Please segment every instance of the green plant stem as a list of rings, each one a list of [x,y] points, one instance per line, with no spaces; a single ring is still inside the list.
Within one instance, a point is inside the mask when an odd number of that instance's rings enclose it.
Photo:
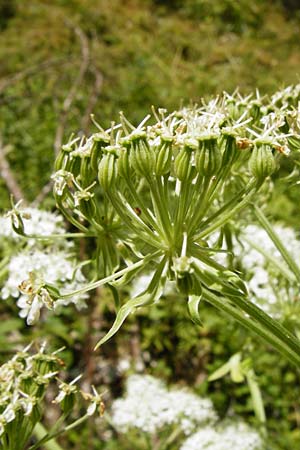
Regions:
[[[258,206],[254,205],[254,212],[257,219],[261,226],[265,229],[269,236],[272,241],[281,254],[288,266],[294,274],[298,282],[300,282],[300,269],[296,263],[295,263],[294,259],[287,250],[279,237],[262,211]]]
[[[197,229],[198,224],[201,219],[206,212],[209,201],[211,184],[212,182],[211,177],[204,177],[201,190],[200,192],[196,192],[196,196],[197,200],[195,205],[191,205],[191,218],[188,224],[188,228],[192,234],[196,228]]]
[[[171,232],[172,228],[170,218],[168,212],[168,205],[164,201],[164,190],[162,185],[161,178],[157,176],[154,181],[151,177],[146,178],[149,185],[150,189],[153,206],[156,216],[161,228],[164,233],[166,242],[169,247],[172,243],[172,234]]]
[[[111,193],[107,193],[110,200],[117,213],[130,229],[134,229],[140,238],[149,244],[157,248],[161,248],[161,244],[158,236],[154,236],[156,235],[151,230],[137,215],[127,203],[126,198],[119,198],[115,195]],[[127,215],[125,212],[126,209]]]
[[[257,191],[256,187],[251,189],[250,189],[245,193],[244,197],[236,206],[232,208],[228,211],[221,215],[221,217],[194,237],[194,241],[196,241],[200,239],[202,239],[207,236],[220,227],[225,224],[235,215],[247,205],[251,200],[254,195]]]
[[[67,294],[63,294],[58,297],[62,299],[69,298],[75,295],[84,293],[97,288],[118,278],[133,270],[146,264],[153,259],[162,253],[159,251],[157,251],[149,255],[148,255],[141,260],[109,276],[95,282],[91,283],[83,288],[72,292]]]
[[[266,426],[266,415],[261,391],[257,382],[255,373],[253,369],[249,369],[246,374],[246,377],[251,396],[252,400],[253,408],[260,425],[261,431],[265,437],[267,433]]]
[[[271,254],[250,239],[243,235],[241,240],[246,242],[253,248],[263,255],[271,264],[279,270],[281,274],[285,276],[290,282],[294,283],[296,279],[296,278],[293,272],[289,271],[287,267],[284,265],[276,258]]]
[[[136,203],[136,206],[141,208],[142,212],[142,217],[144,214],[144,216],[148,221],[151,226],[155,229],[158,234],[161,234],[161,231],[157,224],[155,220],[152,216],[148,211],[143,199],[133,185],[130,179],[131,178],[125,178],[126,184],[129,190],[129,191],[133,198]]]
[[[234,306],[225,298],[217,295],[203,286],[203,300],[206,301],[214,306],[218,309],[226,313],[229,317],[233,318],[247,329],[255,333],[265,341],[270,344],[288,360],[298,367],[300,367],[300,341],[293,337],[292,341],[296,340],[296,346],[291,344],[289,337],[290,333],[283,327],[278,328],[277,326],[274,326],[275,321],[267,316],[268,320],[267,323],[260,322],[257,318],[252,316],[247,312],[250,317],[247,316],[244,311]]]
[[[35,427],[34,430],[34,434],[40,442],[48,433],[44,426],[39,422],[38,422]],[[63,450],[61,446],[60,446],[54,439],[47,442],[43,445],[47,450]]]

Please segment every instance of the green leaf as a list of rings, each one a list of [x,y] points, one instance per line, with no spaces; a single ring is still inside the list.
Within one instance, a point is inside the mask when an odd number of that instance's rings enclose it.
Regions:
[[[148,287],[143,293],[136,297],[128,301],[120,308],[118,312],[115,320],[112,326],[109,331],[95,346],[95,350],[100,346],[110,339],[114,334],[116,334],[128,316],[138,308],[147,305],[152,304],[160,298],[162,294],[166,278],[164,273],[167,266],[167,258],[163,258],[154,274]]]
[[[203,325],[203,323],[200,317],[199,308],[200,303],[202,296],[203,295],[190,295],[188,299],[188,311],[192,321],[196,324],[202,327]]]
[[[214,372],[208,377],[208,381],[214,381],[223,377],[229,373],[231,369],[230,361],[227,362]]]
[[[241,353],[237,353],[231,357],[229,361],[231,367],[230,368],[230,374],[232,381],[236,383],[240,383],[244,381],[244,375],[242,370],[241,361]]]

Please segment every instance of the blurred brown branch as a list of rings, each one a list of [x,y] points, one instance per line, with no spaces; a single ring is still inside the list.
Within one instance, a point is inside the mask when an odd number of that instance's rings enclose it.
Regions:
[[[20,200],[25,198],[23,193],[12,171],[9,163],[6,157],[9,150],[9,146],[4,146],[0,135],[0,172],[1,176],[6,184],[9,191],[13,196],[16,201]]]
[[[83,81],[89,65],[90,53],[89,48],[88,39],[85,34],[79,26],[68,20],[67,22],[68,26],[72,28],[74,32],[77,36],[79,38],[81,50],[81,62],[78,74],[73,83],[63,103],[61,112],[58,121],[58,125],[56,131],[54,143],[54,147],[55,155],[57,155],[61,147],[65,128],[68,116],[68,113],[76,97],[77,91]]]

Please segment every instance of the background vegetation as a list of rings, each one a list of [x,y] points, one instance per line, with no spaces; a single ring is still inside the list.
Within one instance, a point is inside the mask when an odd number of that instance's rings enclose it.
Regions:
[[[262,94],[271,93],[279,88],[299,81],[300,54],[299,45],[300,12],[297,1],[197,0],[92,0],[0,0],[0,172],[0,199],[3,210],[9,208],[9,194],[46,207],[54,207],[49,181],[56,152],[72,132],[88,133],[92,126],[89,114],[94,113],[97,121],[106,126],[117,119],[120,109],[136,124],[148,113],[152,105],[169,109],[178,108],[180,102],[200,102],[201,98],[238,88],[244,94],[259,88]],[[251,422],[253,414],[247,386],[234,384],[227,378],[208,385],[206,377],[242,347],[251,350],[267,410],[271,440],[275,449],[293,450],[300,446],[300,407],[295,390],[299,383],[298,375],[270,349],[252,339],[233,323],[225,326],[225,321],[207,307],[202,330],[192,326],[181,304],[170,299],[168,306],[154,306],[150,313],[131,318],[120,334],[101,350],[101,355],[92,353],[93,345],[109,326],[114,316],[110,293],[103,290],[96,293],[86,313],[80,317],[70,308],[60,317],[53,317],[35,328],[35,336],[52,336],[52,346],[67,345],[65,354],[72,372],[84,372],[86,382],[113,387],[113,396],[121,393],[122,375],[117,369],[117,362],[124,357],[129,358],[132,369],[137,365],[170,381],[187,383],[201,393],[209,393],[221,415],[230,410],[245,415]],[[0,304],[4,320],[0,326],[1,359],[18,342],[32,339],[32,330],[24,327],[23,320],[10,319],[12,310],[17,315],[13,305]],[[298,225],[298,187],[285,191],[277,180],[277,190],[270,207],[275,217],[293,225]],[[94,423],[80,433],[74,432],[65,443],[66,448],[88,448],[103,448],[98,436],[100,431]]]

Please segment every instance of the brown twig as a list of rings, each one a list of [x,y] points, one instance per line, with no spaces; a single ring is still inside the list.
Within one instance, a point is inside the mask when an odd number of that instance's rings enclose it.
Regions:
[[[54,151],[55,157],[59,153],[63,140],[64,133],[70,109],[75,99],[78,89],[83,81],[85,75],[88,70],[90,55],[88,40],[86,36],[79,26],[75,25],[71,22],[67,21],[68,26],[70,26],[78,37],[80,41],[81,49],[81,62],[78,74],[73,83],[63,103],[59,117],[54,140]],[[50,180],[41,190],[36,199],[32,202],[32,206],[35,206],[39,205],[51,190],[53,185],[52,179]],[[95,72],[95,88],[92,90],[97,93],[101,87],[102,80],[100,72],[97,76]],[[93,102],[91,99],[90,102],[93,108]]]
[[[90,121],[90,117],[98,100],[101,90],[103,82],[103,77],[101,73],[96,67],[92,66],[90,70],[93,74],[95,78],[95,81],[92,89],[91,90],[87,106],[81,122],[81,128],[84,134],[87,134],[89,126]]]
[[[0,79],[0,93],[2,92],[10,86],[16,83],[41,72],[41,71],[46,70],[56,65],[62,66],[64,64],[68,64],[72,63],[73,57],[71,61],[69,57],[68,59],[64,58],[57,58],[44,61],[38,64],[32,66],[13,74]]]
[[[10,167],[10,165],[6,157],[6,155],[9,150],[9,146],[4,146],[4,145],[0,136],[0,172],[1,176],[5,182],[7,187],[9,191],[13,196],[16,202],[25,198],[23,193]]]
[[[54,143],[54,147],[55,155],[57,155],[61,147],[65,128],[68,116],[68,113],[75,99],[78,90],[84,78],[85,74],[88,69],[89,61],[89,54],[90,56],[88,40],[86,36],[82,30],[78,25],[74,25],[72,22],[68,21],[67,24],[72,28],[79,39],[81,47],[81,62],[78,74],[73,83],[63,103],[61,113],[58,121],[58,125],[56,131]]]

